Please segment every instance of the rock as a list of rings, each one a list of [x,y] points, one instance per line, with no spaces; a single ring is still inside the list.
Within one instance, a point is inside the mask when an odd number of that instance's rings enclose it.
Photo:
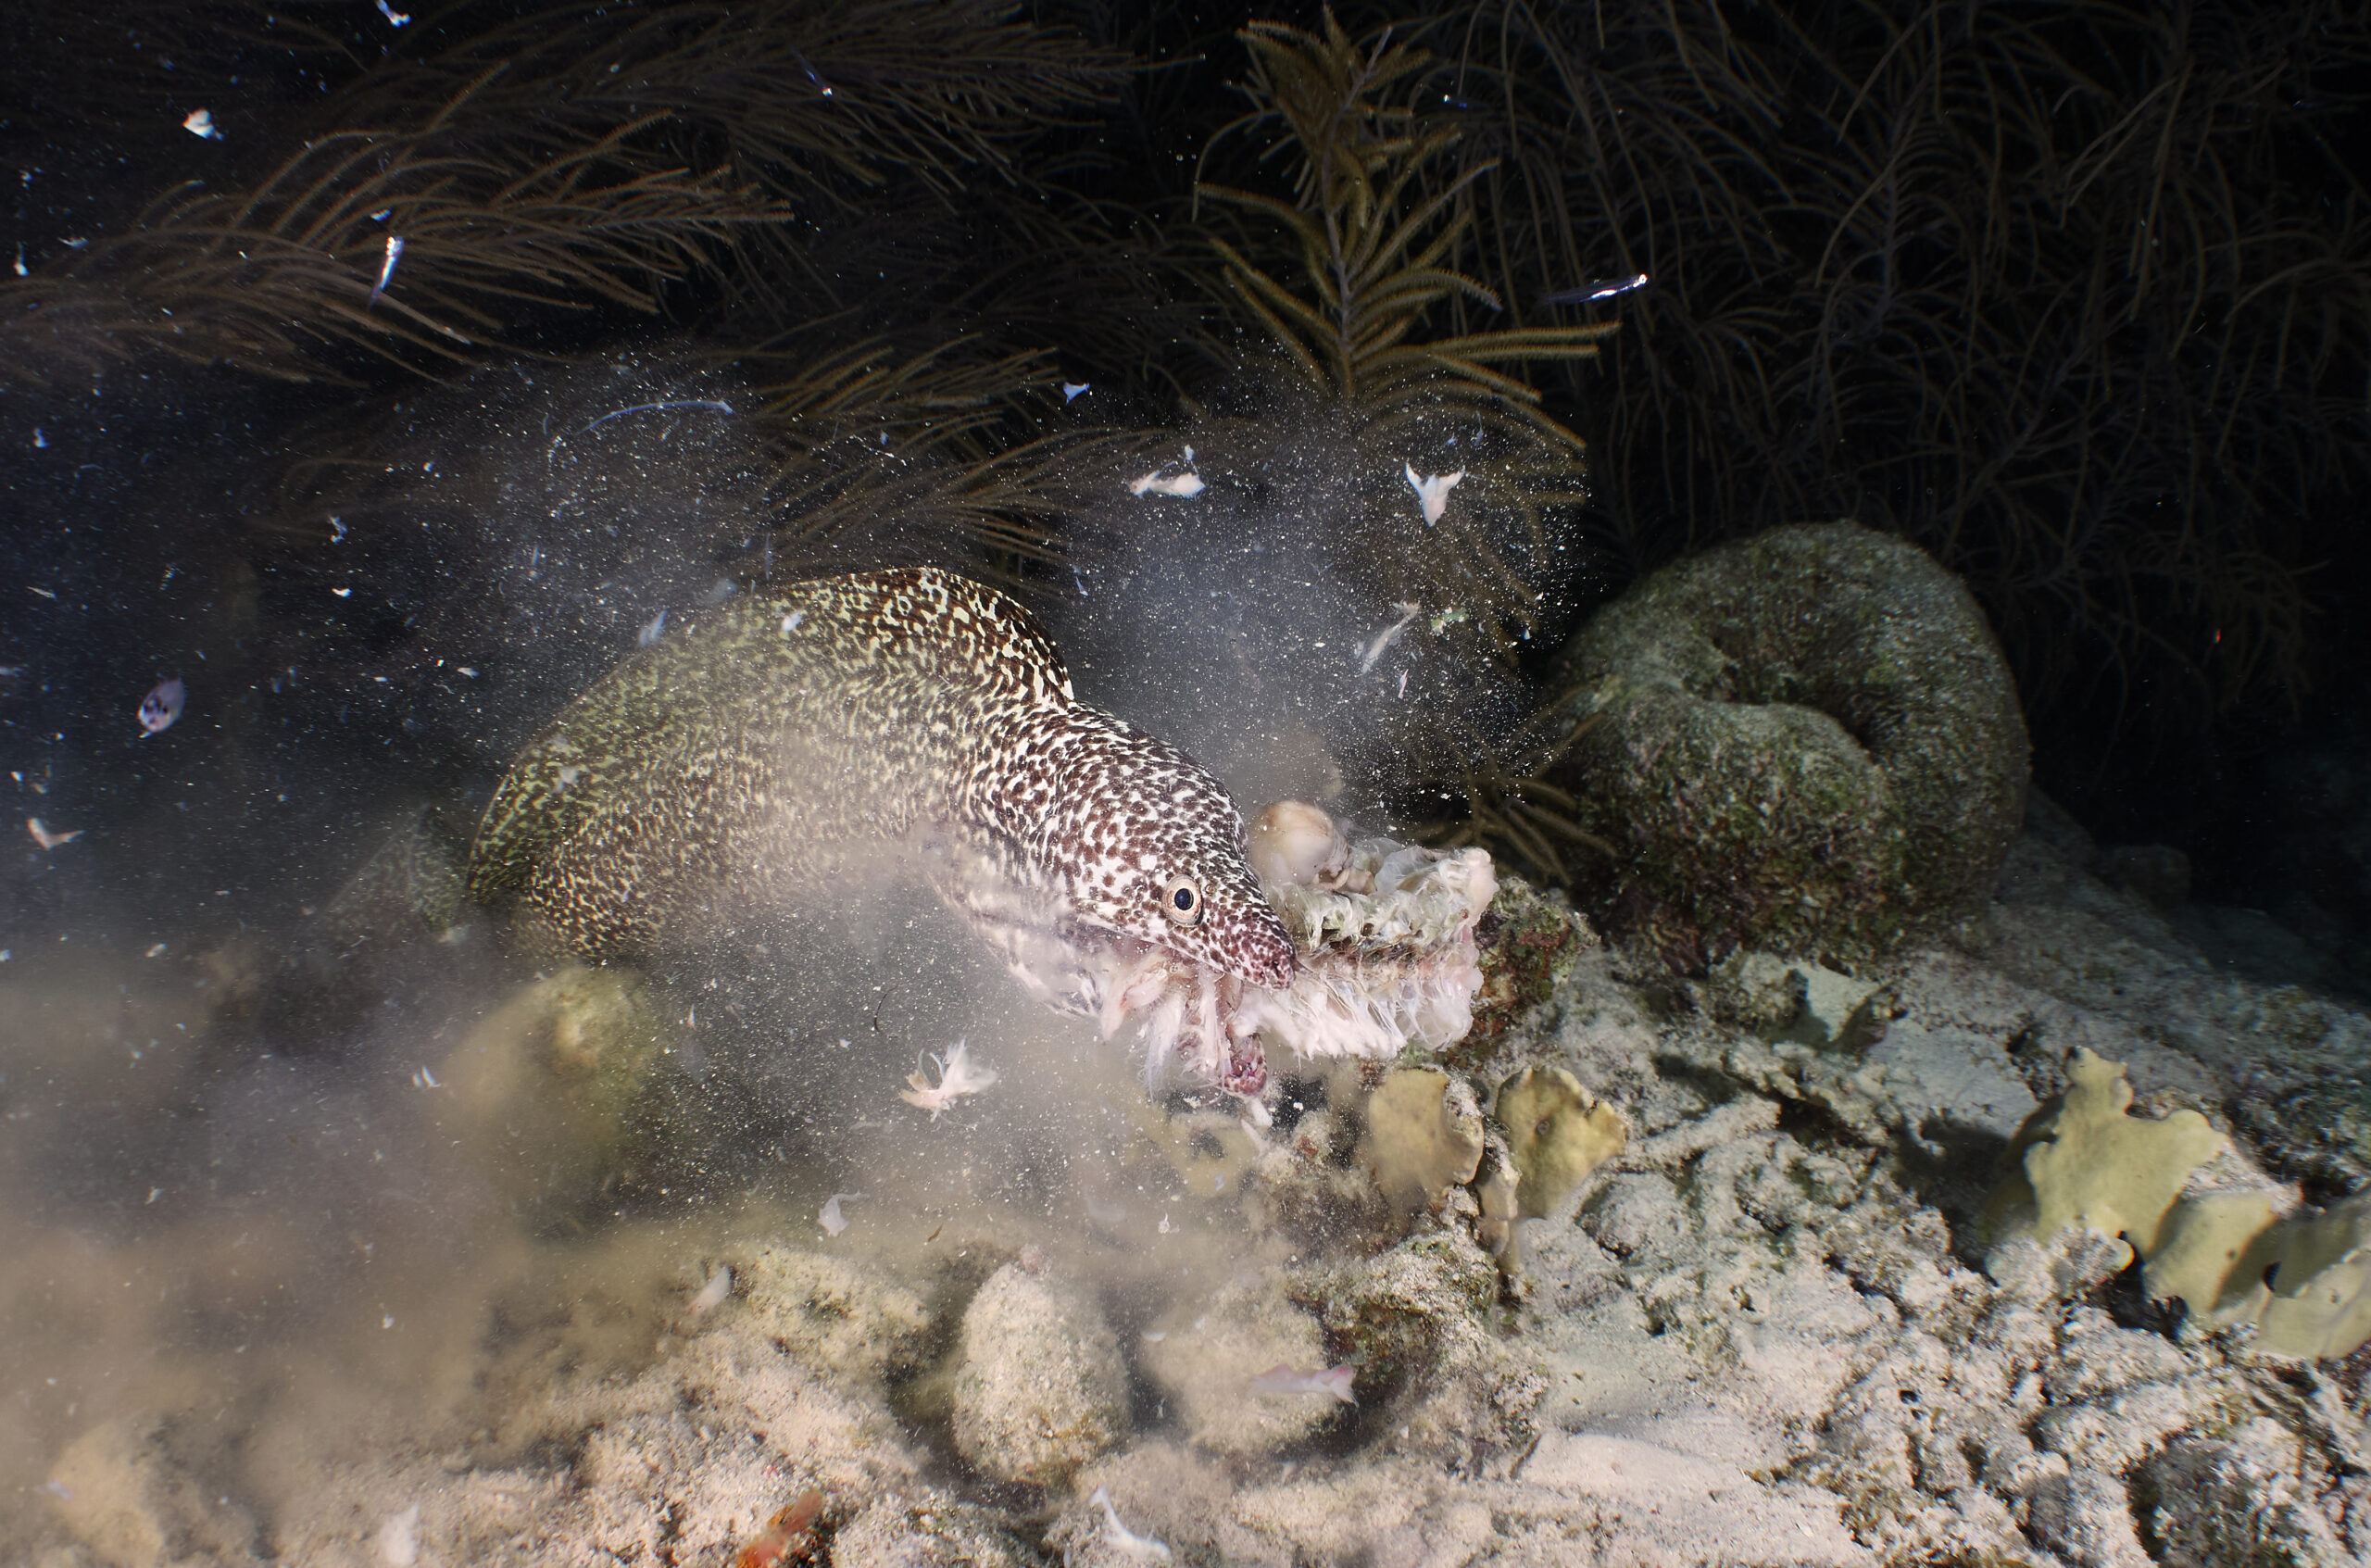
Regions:
[[[1495,1260],[1460,1228],[1422,1233],[1373,1259],[1347,1261],[1297,1274],[1288,1286],[1293,1296],[1317,1312],[1332,1342],[1349,1346],[1349,1361],[1358,1369],[1353,1389],[1361,1405],[1384,1407],[1378,1424],[1395,1433],[1399,1449],[1414,1454],[1453,1457],[1461,1465],[1487,1464],[1517,1456],[1534,1438],[1546,1379],[1535,1364],[1508,1347],[1495,1330],[1500,1275]]]
[[[445,1118],[498,1191],[521,1207],[578,1203],[595,1195],[624,1159],[634,1110],[660,1057],[667,1028],[653,1008],[646,986],[629,971],[572,965],[523,987],[475,1026],[434,1070],[450,1098]]]
[[[1146,1335],[1139,1352],[1140,1364],[1183,1423],[1190,1441],[1210,1452],[1244,1457],[1268,1453],[1306,1437],[1334,1421],[1347,1407],[1321,1394],[1256,1394],[1247,1386],[1250,1380],[1280,1365],[1303,1374],[1324,1369],[1325,1345],[1316,1320],[1294,1303],[1273,1279],[1252,1284],[1231,1283],[1211,1297],[1190,1299],[1163,1315]]]
[[[933,1320],[922,1298],[874,1268],[847,1259],[766,1245],[746,1255],[738,1272],[745,1289],[750,1328],[771,1339],[787,1357],[833,1383],[876,1391],[886,1373],[912,1365],[921,1353]]]
[[[66,1447],[51,1470],[47,1487],[59,1519],[94,1555],[112,1568],[152,1568],[165,1562],[208,1555],[231,1561],[247,1561],[256,1537],[256,1524],[245,1510],[199,1482],[174,1421],[153,1414],[117,1419],[88,1429]]]
[[[1036,1568],[1043,1559],[1012,1532],[1006,1518],[994,1511],[935,1495],[918,1500],[902,1498],[884,1499],[859,1514],[833,1536],[828,1562],[878,1568]]]
[[[1595,617],[1563,651],[1550,684],[1575,693],[1555,715],[1574,737],[1549,776],[1574,797],[1576,825],[1617,847],[1611,880],[1594,890],[1609,924],[1684,968],[1697,969],[1743,945],[1805,954],[1884,952],[1919,923],[1948,919],[1988,895],[2021,823],[2030,750],[2012,679],[1981,610],[1962,583],[1911,544],[1848,522],[1780,528],[1663,568]]]
[[[2033,1478],[2027,1497],[2027,1527],[2036,1539],[2079,1568],[2152,1568],[2153,1560],[2140,1544],[2125,1486],[2114,1476],[2088,1467],[2069,1468],[2059,1456],[2050,1455],[2051,1463]]]
[[[984,1284],[966,1310],[953,1397],[953,1425],[957,1450],[973,1466],[995,1480],[1058,1486],[1080,1465],[1117,1445],[1130,1431],[1127,1374],[1114,1336],[1090,1297],[1081,1287],[1029,1271],[1019,1263],[1004,1265]]]
[[[2344,1547],[2302,1482],[2297,1439],[2267,1419],[2252,1422],[2229,1441],[2189,1435],[2176,1439],[2140,1466],[2140,1487],[2154,1499],[2147,1513],[2158,1544],[2155,1560],[2165,1568],[2218,1568],[2229,1564],[2276,1564],[2282,1568],[2336,1568],[2360,1561]]]

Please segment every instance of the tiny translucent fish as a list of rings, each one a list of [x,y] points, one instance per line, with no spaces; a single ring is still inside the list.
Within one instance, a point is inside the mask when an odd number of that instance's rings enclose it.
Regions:
[[[1372,639],[1360,646],[1358,671],[1361,675],[1367,673],[1420,612],[1421,606],[1415,602],[1402,601],[1394,605],[1401,613],[1397,621],[1382,630]]]
[[[944,1060],[933,1055],[930,1059],[939,1064],[941,1078],[936,1087],[930,1085],[922,1071],[908,1076],[909,1089],[900,1092],[901,1100],[930,1112],[933,1123],[945,1110],[952,1108],[955,1098],[982,1091],[997,1083],[999,1075],[995,1070],[977,1067],[970,1060],[966,1044],[960,1039]]]
[[[391,234],[386,237],[383,267],[376,282],[366,303],[366,310],[374,307],[377,300],[384,292],[404,249],[406,242],[404,236]]]
[[[1449,493],[1465,476],[1463,469],[1436,476],[1419,476],[1411,464],[1403,463],[1406,481],[1416,493],[1424,519],[1428,525],[1436,523],[1445,512]]]
[[[56,833],[49,830],[39,816],[27,819],[27,828],[31,837],[44,850],[53,849],[81,837],[86,830],[77,830],[62,833]]]
[[[177,678],[161,681],[145,695],[138,709],[138,719],[144,734],[159,734],[172,726],[184,710],[186,693],[184,683]]]
[[[652,620],[642,626],[637,633],[637,646],[647,647],[659,641],[663,633],[669,612],[663,608]]]
[[[1133,1561],[1166,1562],[1172,1561],[1172,1549],[1160,1540],[1131,1532],[1120,1520],[1106,1486],[1098,1486],[1089,1499],[1090,1505],[1100,1508],[1105,1520],[1105,1540],[1125,1557]]]
[[[213,140],[223,140],[223,133],[214,123],[208,109],[202,107],[191,112],[182,122],[183,129],[201,139]]]
[[[1249,1379],[1247,1386],[1250,1392],[1262,1395],[1289,1395],[1320,1394],[1327,1396],[1343,1404],[1355,1405],[1357,1401],[1352,1391],[1355,1369],[1347,1365],[1309,1373],[1299,1373],[1280,1362],[1274,1367]]]
[[[819,1215],[819,1223],[827,1235],[835,1237],[847,1229],[849,1223],[841,1208],[844,1200],[864,1198],[865,1194],[852,1192],[832,1194],[822,1207]]]
[[[1090,390],[1090,383],[1065,383],[1060,384],[1066,404],[1075,400],[1075,398]]]
[[[1595,281],[1576,289],[1544,295],[1538,302],[1543,305],[1566,305],[1593,303],[1614,297],[1645,287],[1650,281],[1647,273],[1641,272],[1625,277]]]

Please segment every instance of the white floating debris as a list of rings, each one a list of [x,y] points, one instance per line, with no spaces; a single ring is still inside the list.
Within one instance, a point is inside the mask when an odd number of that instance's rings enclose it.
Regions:
[[[1138,1562],[1170,1562],[1173,1555],[1170,1548],[1160,1540],[1136,1534],[1127,1529],[1118,1516],[1106,1486],[1098,1486],[1089,1499],[1090,1504],[1100,1508],[1105,1518],[1105,1540],[1126,1557]]]
[[[342,598],[349,597],[353,590],[349,587],[337,587],[331,590],[333,596]]]
[[[1207,487],[1199,476],[1190,471],[1165,475],[1157,470],[1130,482],[1127,489],[1135,495],[1160,495],[1191,498],[1198,495]]]
[[[412,1081],[416,1086],[430,1089],[435,1089],[443,1086],[434,1077],[430,1068],[424,1065],[413,1074]]]
[[[77,830],[62,833],[53,832],[46,827],[40,817],[27,818],[27,828],[34,841],[45,851],[71,842],[82,836],[86,830]]]
[[[157,734],[171,727],[184,710],[186,692],[184,683],[177,678],[162,680],[145,695],[136,712],[144,734]]]
[[[191,112],[182,122],[183,129],[193,134],[206,140],[223,140],[223,133],[214,123],[208,109],[202,107]]]
[[[1090,383],[1070,383],[1064,382],[1060,386],[1066,404],[1074,400],[1078,396],[1090,391]]]
[[[785,634],[789,634],[797,631],[803,624],[804,611],[795,611],[784,616],[781,625],[782,632]]]
[[[841,1205],[845,1199],[862,1198],[864,1193],[834,1193],[822,1205],[819,1214],[819,1223],[829,1236],[835,1237],[847,1229],[849,1223],[843,1212]]]
[[[1406,480],[1418,495],[1424,520],[1428,525],[1436,523],[1445,512],[1449,492],[1465,477],[1465,470],[1460,470],[1437,476],[1419,476],[1411,464],[1403,463]]]
[[[719,1267],[687,1306],[690,1315],[696,1317],[713,1310],[723,1302],[730,1294],[734,1281],[734,1271],[727,1265]]]
[[[33,446],[37,449],[45,449],[48,445],[44,430],[40,427],[35,427],[33,433]]]
[[[146,950],[145,957],[152,960],[161,957],[168,951],[168,944],[161,941],[153,945]]]
[[[1193,448],[1188,445],[1184,448],[1183,471],[1174,474],[1168,471],[1173,465],[1166,464],[1130,482],[1127,487],[1132,495],[1161,495],[1190,498],[1199,495],[1207,486],[1194,469],[1195,456]]]
[[[654,618],[640,628],[637,636],[637,646],[642,647],[651,646],[662,636],[669,611],[662,608]]]
[[[415,1503],[399,1512],[388,1516],[383,1523],[375,1540],[381,1560],[394,1568],[409,1568],[417,1562],[418,1550],[417,1535],[420,1508]]]
[[[465,665],[456,667],[458,673],[469,678],[477,678],[479,672],[474,667]]]
[[[392,27],[400,28],[406,25],[412,19],[409,14],[397,12],[392,9],[387,0],[376,0],[376,7]]]
[[[955,1098],[979,1092],[994,1085],[1000,1075],[994,1070],[976,1067],[969,1059],[967,1044],[959,1040],[947,1058],[930,1057],[940,1066],[941,1081],[934,1088],[921,1071],[908,1076],[909,1090],[900,1091],[900,1098],[908,1104],[928,1110],[934,1123],[945,1110],[951,1109]]]

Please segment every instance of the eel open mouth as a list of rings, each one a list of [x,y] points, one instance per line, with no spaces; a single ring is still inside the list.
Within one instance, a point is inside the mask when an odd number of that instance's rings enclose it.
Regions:
[[[1147,1082],[1157,1086],[1177,1073],[1255,1098],[1267,1085],[1267,1050],[1281,1046],[1304,1058],[1391,1059],[1411,1043],[1438,1049],[1464,1036],[1481,979],[1474,933],[1498,887],[1489,854],[1481,848],[1444,851],[1378,837],[1350,841],[1326,813],[1302,802],[1280,802],[1259,812],[1251,826],[1250,859],[1296,946],[1299,969],[1288,987],[1262,987],[1149,944],[1071,920],[1043,925],[1015,921],[989,933],[1024,988],[1057,1010],[1096,1018],[1108,1039],[1134,1027],[1145,1048]]]

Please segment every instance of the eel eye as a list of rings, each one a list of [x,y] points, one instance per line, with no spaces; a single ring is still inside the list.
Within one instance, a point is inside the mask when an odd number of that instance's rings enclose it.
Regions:
[[[1198,884],[1190,878],[1179,877],[1169,883],[1161,897],[1161,907],[1164,913],[1173,923],[1184,925],[1197,925],[1202,917],[1203,902]]]

